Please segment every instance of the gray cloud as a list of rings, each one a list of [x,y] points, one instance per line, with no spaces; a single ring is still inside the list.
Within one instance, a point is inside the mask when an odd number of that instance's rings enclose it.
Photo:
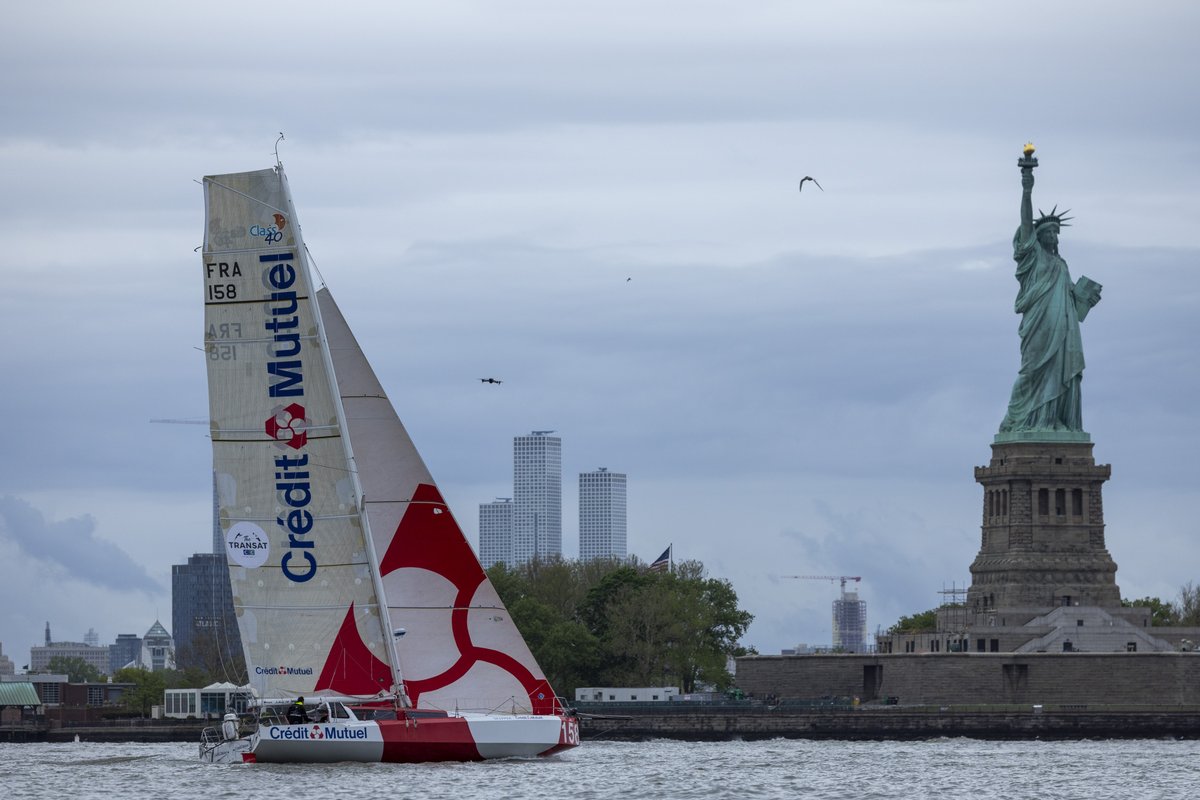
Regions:
[[[29,557],[61,567],[71,578],[99,587],[124,591],[137,591],[153,597],[162,591],[161,585],[147,574],[146,570],[135,562],[119,546],[95,536],[95,522],[89,515],[57,521],[47,521],[42,513],[27,502],[17,497],[5,495],[0,497],[0,532]]]

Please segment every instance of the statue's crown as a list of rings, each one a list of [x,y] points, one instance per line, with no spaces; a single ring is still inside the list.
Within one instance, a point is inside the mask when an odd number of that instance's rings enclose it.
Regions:
[[[1057,207],[1056,205],[1048,215],[1039,208],[1040,217],[1035,222],[1035,229],[1047,224],[1053,224],[1062,227],[1069,227],[1069,221],[1074,218],[1065,216],[1070,210],[1065,210],[1061,214],[1057,213]]]

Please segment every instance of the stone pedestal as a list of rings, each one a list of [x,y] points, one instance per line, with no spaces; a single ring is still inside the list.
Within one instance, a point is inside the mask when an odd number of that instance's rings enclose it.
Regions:
[[[1084,434],[1076,441],[996,441],[989,466],[975,468],[975,478],[984,488],[981,548],[970,569],[973,580],[967,594],[967,611],[971,627],[989,625],[989,618],[1004,609],[1043,609],[1059,606],[1093,606],[1119,609],[1121,602],[1115,575],[1117,567],[1105,546],[1102,495],[1102,485],[1110,476],[1111,466],[1095,464],[1091,443]]]

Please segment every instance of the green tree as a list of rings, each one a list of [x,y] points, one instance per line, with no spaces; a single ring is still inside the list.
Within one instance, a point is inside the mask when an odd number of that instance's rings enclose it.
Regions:
[[[932,632],[937,630],[937,609],[931,609],[911,616],[901,616],[897,622],[887,630],[887,634],[906,634]]]
[[[103,680],[104,676],[97,668],[83,659],[78,657],[55,656],[49,659],[45,672],[53,674],[66,674],[70,683],[97,682]]]
[[[624,586],[605,605],[601,640],[607,655],[602,684],[638,686],[660,685],[669,678],[668,651],[679,638],[677,599],[660,582],[652,581],[640,586]]]
[[[487,573],[553,686],[567,694],[579,686],[676,684],[686,691],[693,691],[697,683],[711,683],[722,689],[732,681],[725,664],[729,655],[745,651],[737,644],[753,617],[738,608],[736,594],[729,582],[707,577],[700,562],[684,562],[672,573],[658,573],[615,561],[578,562],[551,558],[512,569],[497,564]]]
[[[662,576],[668,588],[676,597],[674,609],[677,614],[677,637],[669,650],[668,661],[671,673],[677,677],[684,692],[693,692],[698,682],[712,684],[724,691],[733,681],[727,669],[728,657],[738,649],[739,641],[753,619],[752,615],[738,608],[736,593],[728,581],[708,577],[699,561],[685,561],[678,565],[674,573]]]
[[[488,570],[489,578],[555,690],[569,695],[575,687],[587,684],[596,670],[599,648],[594,636],[576,619],[576,606],[584,594],[591,573],[574,562],[554,559],[542,561],[536,560],[513,570],[499,563]]]
[[[544,639],[539,662],[551,680],[551,685],[568,696],[573,696],[575,687],[594,685],[594,677],[598,672],[603,657],[600,642],[580,622],[566,619],[557,623],[548,630]]]
[[[164,694],[167,684],[167,671],[154,672],[141,667],[128,667],[116,671],[113,677],[115,683],[130,683],[134,685],[121,694],[121,704],[127,710],[148,717],[154,705],[161,705],[164,701]]]
[[[1180,624],[1179,619],[1179,612],[1173,603],[1163,601],[1156,597],[1146,597],[1134,600],[1122,599],[1122,607],[1148,607],[1151,611],[1151,626],[1171,626]]]

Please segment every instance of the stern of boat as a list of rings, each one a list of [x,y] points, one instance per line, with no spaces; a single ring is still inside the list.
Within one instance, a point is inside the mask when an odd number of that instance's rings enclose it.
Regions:
[[[258,739],[258,733],[232,740],[223,738],[219,729],[209,727],[202,731],[199,747],[199,758],[201,762],[218,764],[255,763],[254,749]]]

